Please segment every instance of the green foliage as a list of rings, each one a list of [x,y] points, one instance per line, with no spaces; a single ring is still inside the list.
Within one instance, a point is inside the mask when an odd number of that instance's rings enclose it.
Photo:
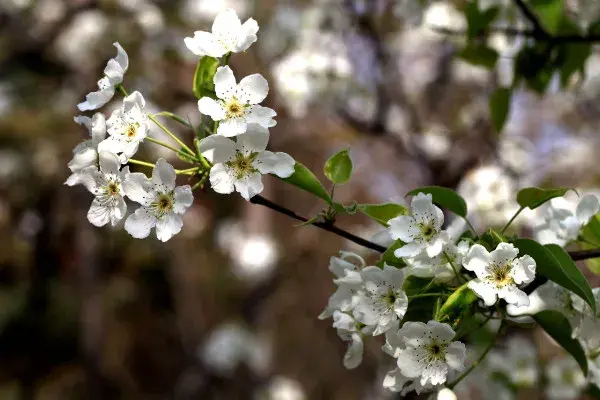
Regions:
[[[199,99],[206,96],[215,98],[214,76],[220,64],[219,60],[215,58],[206,56],[199,58],[194,77],[193,86],[193,91],[196,97]]]
[[[547,278],[552,281],[576,294],[588,303],[595,312],[595,301],[590,286],[585,278],[567,254],[559,246],[553,245],[543,246],[537,242],[530,239],[521,238],[514,241],[514,244],[519,250],[520,255],[529,254],[536,262],[536,273]]]
[[[502,234],[496,231],[489,227],[481,236],[478,242],[485,247],[489,251],[493,251],[499,244],[503,242],[507,242],[507,238]]]
[[[517,195],[517,201],[520,206],[524,208],[527,207],[533,210],[534,209],[542,205],[553,198],[560,197],[564,195],[568,191],[573,189],[565,188],[548,189],[533,187],[525,188],[519,191]]]
[[[517,55],[515,62],[515,78],[514,86],[518,83],[520,79],[524,79],[527,86],[539,94],[543,94],[546,90],[554,73],[554,68],[552,60],[552,47],[547,43],[540,43],[538,42],[522,48]]]
[[[380,259],[376,265],[381,268],[383,268],[385,264],[397,267],[398,268],[402,268],[406,266],[405,262],[401,259],[395,257],[394,252],[397,249],[405,245],[405,243],[400,240],[396,240],[382,255]]]
[[[555,34],[559,31],[564,13],[564,0],[531,0],[529,3],[534,13],[537,17],[546,31],[551,34]]]
[[[466,4],[464,12],[467,22],[467,36],[469,40],[473,39],[483,34],[486,30],[493,22],[499,14],[500,10],[499,6],[492,6],[483,11],[479,10],[478,1],[471,1]]]
[[[388,221],[391,219],[400,215],[408,215],[408,209],[404,206],[399,204],[391,203],[384,203],[382,204],[359,204],[356,209],[370,218],[375,221],[385,226],[388,226]]]
[[[332,200],[326,190],[318,179],[310,170],[300,163],[296,162],[294,167],[295,171],[289,178],[280,178],[284,181],[291,184],[320,198],[332,205]]]
[[[466,217],[467,213],[467,205],[465,200],[453,190],[448,188],[437,186],[428,186],[426,187],[418,188],[410,191],[406,195],[416,195],[421,192],[427,194],[432,194],[433,202],[441,207],[449,210],[462,217]]]
[[[496,133],[500,133],[503,129],[509,115],[510,109],[510,105],[512,94],[512,90],[508,88],[497,88],[491,95],[489,101],[490,115],[493,127]]]
[[[590,383],[587,389],[587,394],[592,398],[596,399],[600,399],[600,389],[594,384],[592,384]]]
[[[407,311],[402,321],[414,321],[427,322],[433,318],[434,311],[437,299],[434,297],[423,297],[421,298],[415,298],[410,300]],[[433,284],[431,278],[420,278],[413,276],[407,276],[403,285],[403,289],[408,296],[412,296],[422,294],[439,292],[440,288],[438,284]]]
[[[585,375],[587,375],[588,369],[587,361],[584,350],[578,340],[572,338],[572,329],[566,317],[558,311],[543,311],[534,315],[535,320],[546,332],[550,336],[570,354],[572,355],[579,365]]]
[[[580,244],[583,249],[589,249],[596,248],[600,247],[600,219],[598,215],[592,217],[589,223],[583,228],[582,233],[583,239],[586,241],[581,243]],[[597,275],[600,275],[600,258],[593,258],[591,259],[585,260],[585,264],[590,271]]]
[[[407,296],[412,296],[428,292],[434,292],[438,290],[438,286],[434,287],[432,283],[432,278],[423,278],[410,275],[404,280],[403,289]]]
[[[454,326],[459,323],[460,323],[463,318],[472,314],[472,306],[478,299],[477,295],[469,288],[467,282],[459,288],[447,299],[438,312],[436,316],[436,320],[447,323]]]
[[[335,154],[327,160],[324,166],[324,174],[333,184],[345,184],[350,178],[352,173],[353,167],[352,161],[350,157],[348,149],[344,149]]]
[[[497,62],[499,55],[497,51],[492,48],[485,45],[481,43],[470,43],[458,53],[458,57],[471,64],[478,66],[484,67],[488,69],[494,68]]]

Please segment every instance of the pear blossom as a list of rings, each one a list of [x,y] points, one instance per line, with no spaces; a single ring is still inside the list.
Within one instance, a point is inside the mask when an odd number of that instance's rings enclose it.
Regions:
[[[99,90],[86,95],[86,101],[78,104],[78,109],[81,111],[95,110],[101,107],[111,100],[115,92],[115,86],[123,82],[124,75],[128,68],[129,62],[128,55],[118,42],[112,43],[117,49],[117,56],[114,58],[109,60],[104,70],[104,75],[98,82],[98,86]]]
[[[180,186],[176,187],[176,174],[175,169],[161,157],[157,162],[153,170],[151,181],[142,173],[131,173],[123,183],[123,189],[128,197],[142,206],[129,216],[125,222],[125,230],[135,238],[143,238],[148,237],[152,228],[156,228],[156,235],[158,239],[164,242],[181,231],[183,225],[182,216],[193,201],[193,195],[189,185]]]
[[[147,137],[149,129],[148,122],[148,118],[144,110],[145,105],[145,101],[140,92],[136,91],[126,97],[123,101],[122,107],[114,111],[106,123],[109,137],[100,143],[99,147],[100,151],[110,151],[119,155],[123,164],[136,153],[141,142]]]
[[[398,216],[388,221],[390,235],[395,239],[399,239],[407,244],[395,250],[395,257],[412,257],[416,256],[424,250],[429,257],[434,257],[442,252],[444,244],[448,242],[450,238],[447,232],[441,230],[444,220],[443,212],[436,206],[432,202],[432,198],[431,194],[418,193],[412,200],[411,205],[411,216]]]
[[[265,128],[273,127],[277,124],[273,119],[277,114],[273,109],[257,105],[267,97],[269,89],[268,83],[262,75],[256,74],[245,77],[237,84],[233,71],[227,66],[218,68],[214,78],[215,90],[218,100],[208,97],[201,98],[198,103],[199,111],[203,114],[208,115],[215,121],[220,121],[217,132],[220,135],[232,137],[246,132],[249,124],[255,123]]]
[[[406,322],[397,333],[405,347],[398,352],[397,361],[398,368],[403,376],[414,379],[424,386],[429,384],[434,386],[445,383],[449,372],[463,370],[466,357],[466,348],[464,344],[458,341],[451,341],[456,334],[449,325],[435,321],[430,321],[426,324],[421,322]]]
[[[577,313],[579,318],[579,323],[573,328],[573,336],[579,339],[584,347],[586,349],[590,352],[600,352],[600,288],[593,288],[592,291],[595,301],[597,310],[596,315],[591,308],[581,297],[571,294],[572,304],[574,309]]]
[[[243,25],[234,9],[229,8],[224,10],[217,15],[212,26],[212,33],[203,31],[196,31],[193,38],[189,37],[185,37],[185,43],[188,49],[198,56],[208,56],[218,58],[232,52],[236,53],[246,51],[257,39],[256,35],[259,29],[257,22],[250,17]]]
[[[385,265],[383,270],[373,266],[364,268],[361,272],[364,290],[359,293],[358,303],[354,309],[354,314],[358,321],[368,326],[374,326],[373,336],[378,335],[398,326],[399,322],[405,315],[408,305],[408,298],[402,287],[404,280],[404,274],[402,270],[391,266]]]
[[[359,299],[359,291],[362,290],[362,277],[359,271],[366,266],[364,259],[355,253],[341,251],[339,257],[332,256],[329,265],[329,269],[335,276],[334,282],[338,287],[337,291],[330,297],[328,304],[324,311],[317,317],[322,320],[331,317],[335,311],[349,312],[353,310]]]
[[[94,225],[100,227],[105,225],[110,222],[113,227],[125,216],[127,207],[124,198],[123,182],[129,175],[129,171],[128,166],[119,171],[121,164],[118,157],[115,154],[107,152],[99,152],[99,169],[95,166],[90,166],[82,170],[80,176],[81,182],[95,197],[89,210],[87,216],[89,221]]]
[[[439,282],[447,282],[457,277],[454,270],[459,271],[462,267],[462,261],[469,249],[469,245],[467,241],[461,241],[456,245],[450,241],[443,246],[443,252],[432,258],[431,258],[424,252],[413,258],[409,258],[405,259],[408,265],[406,269],[406,275],[412,275],[425,278],[433,278]]]
[[[261,192],[264,187],[261,180],[261,175],[271,173],[283,178],[293,175],[295,162],[293,158],[286,153],[278,152],[274,153],[266,150],[269,137],[268,129],[256,124],[250,124],[247,132],[237,137],[237,142],[220,135],[212,135],[202,140],[198,145],[199,151],[210,161],[214,164],[210,171],[210,182],[213,189],[218,193],[227,194],[237,191],[247,200]]]
[[[568,201],[562,198],[556,198],[551,200],[545,211],[544,219],[544,223],[535,228],[535,236],[538,241],[543,244],[549,244],[551,243],[563,246],[572,241],[577,239],[582,228],[589,222],[592,217],[600,211],[600,202],[597,196],[589,194],[581,198],[574,211]]]
[[[90,139],[80,143],[73,149],[73,157],[68,166],[72,173],[66,181],[65,184],[69,186],[73,186],[81,183],[81,171],[88,167],[98,165],[98,144],[106,138],[106,123],[105,116],[101,113],[96,113],[92,118],[85,116],[78,116],[74,118],[75,122],[86,127],[89,131]]]
[[[478,277],[468,283],[469,288],[482,298],[486,306],[493,306],[499,297],[503,299],[509,304],[513,304],[517,306],[529,306],[529,298],[517,285],[530,283],[535,278],[536,264],[533,258],[528,255],[517,258],[519,250],[509,243],[500,243],[495,250],[490,253],[483,245],[476,244],[471,247],[463,262],[464,267],[468,270],[475,272]]]
[[[364,344],[363,339],[364,335],[372,333],[372,328],[364,325],[359,322],[350,314],[339,311],[334,311],[333,316],[333,327],[337,329],[338,336],[343,340],[349,343],[348,348],[343,360],[343,365],[348,369],[353,369],[357,367],[361,364],[363,357]]]
[[[578,365],[572,357],[568,356],[551,360],[547,367],[548,386],[546,388],[546,398],[550,400],[572,400],[579,399],[583,392],[587,384],[586,379]]]

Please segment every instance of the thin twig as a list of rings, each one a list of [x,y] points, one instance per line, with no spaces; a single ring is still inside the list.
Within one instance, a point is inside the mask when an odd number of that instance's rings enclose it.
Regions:
[[[600,35],[578,35],[574,34],[570,35],[564,35],[550,36],[539,33],[532,29],[522,29],[510,27],[489,27],[483,32],[489,34],[491,33],[502,34],[509,37],[522,37],[535,39],[541,41],[556,43],[595,43],[600,42]],[[431,29],[441,34],[452,36],[467,36],[467,30],[457,30],[441,26],[430,26]]]
[[[551,35],[547,32],[533,12],[525,3],[524,0],[514,0],[515,4],[519,9],[526,19],[530,21],[533,26],[534,32],[544,37],[551,37]]]

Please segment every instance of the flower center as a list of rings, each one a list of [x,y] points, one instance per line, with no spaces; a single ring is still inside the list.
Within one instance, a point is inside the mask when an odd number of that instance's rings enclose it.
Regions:
[[[164,193],[159,195],[156,201],[152,203],[150,207],[153,211],[156,217],[160,218],[171,212],[174,206],[174,202],[173,193]]]
[[[440,344],[436,342],[432,342],[428,347],[427,345],[428,360],[429,362],[437,360],[445,360],[445,350],[447,346],[448,345],[442,344]]]
[[[132,124],[128,124],[124,133],[124,134],[128,141],[130,141],[135,138],[137,134],[137,130],[139,126],[139,124],[138,123],[134,123]]]
[[[226,117],[229,118],[236,118],[243,117],[245,108],[234,96],[227,104],[226,107]]]
[[[119,194],[120,190],[120,186],[118,182],[110,181],[106,187],[106,194],[108,194],[110,196],[115,196]]]
[[[392,290],[391,289],[381,297],[381,301],[389,307],[393,307],[395,304],[397,298],[396,293]]]
[[[246,176],[256,171],[253,165],[253,162],[256,157],[258,153],[252,153],[246,156],[240,152],[237,152],[234,160],[230,161],[226,163],[229,167],[233,169],[236,179],[241,179]]]
[[[512,284],[514,281],[510,274],[511,268],[511,264],[506,264],[501,266],[493,265],[492,268],[491,278],[495,284],[499,287],[503,287]]]
[[[421,234],[422,238],[428,241],[436,234],[436,231],[434,227],[428,224],[421,224],[420,227]]]

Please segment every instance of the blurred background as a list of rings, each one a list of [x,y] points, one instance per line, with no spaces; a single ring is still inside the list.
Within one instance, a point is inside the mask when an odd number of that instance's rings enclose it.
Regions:
[[[77,104],[94,88],[118,40],[131,57],[124,84],[128,91],[141,90],[153,112],[169,109],[196,122],[200,117],[191,88],[197,58],[187,50],[182,39],[197,30],[209,30],[216,13],[232,6],[243,20],[253,16],[260,24],[259,39],[245,54],[235,54],[230,62],[238,78],[254,73],[264,74],[272,88],[266,104],[278,111],[278,125],[272,129],[270,148],[289,153],[322,177],[322,163],[338,149],[350,146],[356,170],[350,183],[335,190],[340,202],[405,202],[404,194],[414,187],[433,184],[455,188],[468,200],[471,221],[478,227],[504,224],[518,207],[513,198],[517,188],[536,185],[577,187],[594,193],[600,182],[600,166],[596,157],[600,137],[596,132],[600,118],[600,54],[590,56],[585,75],[566,92],[553,85],[544,98],[523,90],[513,95],[511,116],[502,135],[495,134],[489,118],[488,96],[497,85],[511,81],[512,58],[520,41],[493,36],[492,44],[502,55],[496,71],[474,67],[454,57],[462,37],[437,34],[430,26],[465,27],[458,7],[465,1],[367,0],[0,0],[0,399],[392,399],[395,395],[383,390],[381,380],[394,361],[380,351],[383,337],[369,339],[363,364],[352,372],[344,369],[341,361],[346,349],[328,320],[317,319],[334,289],[327,262],[340,250],[356,251],[372,262],[378,255],[312,227],[294,227],[297,222],[245,201],[238,195],[222,196],[208,190],[197,193],[195,203],[185,215],[183,232],[166,243],[133,239],[120,227],[95,229],[85,218],[92,196],[82,187],[64,187],[73,148],[88,132],[73,122]],[[498,352],[494,366],[519,365],[537,377],[537,353],[545,360],[561,352],[537,331],[515,331],[519,345],[505,343]],[[267,176],[264,196],[309,217],[324,208],[320,200]],[[497,388],[498,382],[481,373],[474,378],[480,389],[466,386],[459,398],[515,398],[515,392]],[[383,228],[357,215],[340,218],[339,226],[374,241]],[[599,15],[596,1],[569,1],[570,10],[590,19]],[[515,380],[519,396],[546,396],[520,374]],[[142,159],[149,161],[172,155],[149,143],[142,146]],[[528,234],[540,218],[531,212],[518,218],[515,226]],[[194,133],[179,125],[168,125],[190,144]],[[525,347],[534,351],[529,364],[514,360]],[[509,6],[502,16],[516,25],[524,24]],[[119,102],[118,97],[103,110],[107,115]],[[595,287],[599,282],[586,271]]]

